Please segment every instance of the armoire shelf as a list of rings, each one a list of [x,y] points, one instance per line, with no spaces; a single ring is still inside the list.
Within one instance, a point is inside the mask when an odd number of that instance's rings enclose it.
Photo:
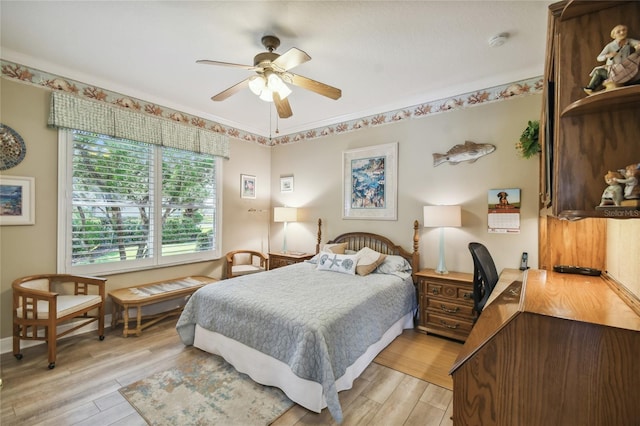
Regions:
[[[640,103],[640,85],[633,85],[597,92],[576,101],[567,106],[561,113],[561,117],[567,117],[585,114],[620,110],[633,107],[636,108]]]

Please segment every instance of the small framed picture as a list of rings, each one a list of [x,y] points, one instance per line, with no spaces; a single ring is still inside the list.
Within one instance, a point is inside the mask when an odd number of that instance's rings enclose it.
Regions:
[[[35,223],[35,179],[31,177],[7,176],[0,177],[0,225],[31,225]]]
[[[294,177],[292,176],[285,176],[280,178],[280,191],[283,193],[293,192],[294,188]]]
[[[241,174],[241,198],[256,199],[256,177],[254,176]]]

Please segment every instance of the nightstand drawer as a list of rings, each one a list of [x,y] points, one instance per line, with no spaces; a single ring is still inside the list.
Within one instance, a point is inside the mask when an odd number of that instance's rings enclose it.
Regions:
[[[459,302],[469,304],[473,304],[473,293],[467,284],[463,286],[460,285],[440,283],[436,282],[426,281],[426,293],[431,297],[439,297],[458,301]]]
[[[435,313],[439,313],[451,316],[460,316],[470,318],[474,318],[474,312],[472,304],[461,304],[452,302],[445,300],[437,299],[432,297],[426,299],[426,308]]]
[[[310,259],[315,255],[310,253],[279,253],[269,252],[269,268],[270,270],[291,265],[302,262],[306,260]]]
[[[452,316],[448,316],[435,314],[425,310],[426,318],[426,327],[449,332],[450,333],[455,333],[465,337],[469,334],[474,324],[473,320]]]
[[[284,258],[278,258],[271,256],[272,263],[270,264],[270,268],[273,269],[299,263],[299,261],[297,260],[288,259]]]

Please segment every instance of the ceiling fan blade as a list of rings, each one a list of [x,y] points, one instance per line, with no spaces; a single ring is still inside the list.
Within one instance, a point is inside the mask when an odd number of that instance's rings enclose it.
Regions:
[[[295,67],[312,59],[307,53],[301,50],[294,47],[285,52],[272,62],[278,69],[278,71],[286,71]]]
[[[279,117],[283,119],[288,118],[292,116],[292,111],[289,103],[287,98],[281,99],[278,93],[274,91],[273,96],[273,100],[275,104]]]
[[[196,63],[200,64],[215,65],[231,67],[240,68],[248,70],[256,70],[261,68],[259,68],[254,66],[246,65],[231,63],[217,61],[202,59],[204,60],[197,60]]]
[[[340,89],[336,88],[314,80],[298,75],[291,73],[288,74],[292,77],[290,79],[283,75],[283,79],[288,82],[295,85],[311,91],[315,92],[319,94],[330,98],[336,100],[340,98],[342,93]]]
[[[213,96],[211,99],[214,101],[222,101],[243,89],[248,87],[250,79],[250,77],[246,79]]]

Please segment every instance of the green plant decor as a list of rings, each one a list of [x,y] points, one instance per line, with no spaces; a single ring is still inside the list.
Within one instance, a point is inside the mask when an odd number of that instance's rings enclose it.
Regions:
[[[528,125],[523,132],[520,138],[518,143],[516,143],[516,149],[520,154],[524,158],[529,158],[537,154],[541,151],[539,143],[539,121],[528,121]]]

